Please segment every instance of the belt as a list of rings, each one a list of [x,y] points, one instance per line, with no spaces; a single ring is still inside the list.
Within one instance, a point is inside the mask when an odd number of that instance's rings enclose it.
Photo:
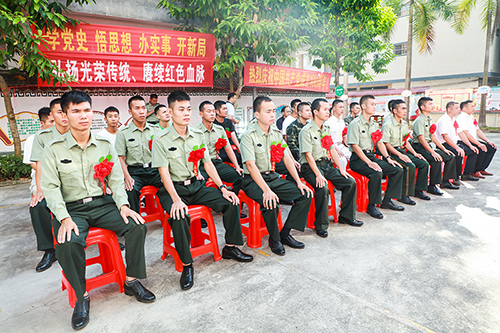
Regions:
[[[145,164],[133,165],[129,165],[128,168],[134,168],[132,169],[142,168],[140,169],[144,168],[148,168],[151,167],[151,163],[143,163]]]
[[[80,199],[72,202],[68,202],[67,204],[85,204],[95,200],[100,199],[105,197],[105,195],[99,195],[101,196],[97,196]]]
[[[363,153],[366,154],[373,154],[375,153],[371,150],[363,150]]]
[[[272,171],[264,171],[266,172],[261,172],[260,171],[261,175],[266,175],[275,173]]]
[[[196,181],[196,177],[193,177],[189,179],[184,181],[173,181],[173,184],[176,185],[187,186],[195,182]]]
[[[329,163],[330,163],[330,160],[327,158],[321,158],[317,160],[316,163],[319,164],[317,163],[321,164],[326,163],[324,164]]]

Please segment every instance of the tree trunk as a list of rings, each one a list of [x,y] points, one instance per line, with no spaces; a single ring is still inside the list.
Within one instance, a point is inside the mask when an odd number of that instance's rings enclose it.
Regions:
[[[411,90],[411,77],[412,55],[413,33],[413,8],[414,0],[411,0],[409,4],[409,21],[408,26],[407,49],[406,67],[405,80],[405,90]],[[406,117],[406,121],[409,121],[410,113],[411,112],[410,107],[410,97],[405,97],[404,99],[407,106],[408,110]]]
[[[486,31],[485,55],[484,60],[483,74],[482,85],[484,86],[488,86],[488,80],[489,60],[490,54],[491,36],[492,14],[492,0],[488,0],[488,17]],[[479,119],[479,126],[486,126],[486,111],[487,95],[482,93],[481,98],[480,112]]]
[[[9,89],[2,75],[0,75],[0,86],[4,99],[5,107],[11,133],[13,140],[15,156],[21,158],[22,158],[21,146],[21,142],[18,130],[14,112],[12,105]],[[5,134],[5,139],[9,140],[5,132],[1,134]]]
[[[229,80],[229,88],[230,92],[234,92],[234,85],[233,78],[233,74],[230,74],[228,78]]]

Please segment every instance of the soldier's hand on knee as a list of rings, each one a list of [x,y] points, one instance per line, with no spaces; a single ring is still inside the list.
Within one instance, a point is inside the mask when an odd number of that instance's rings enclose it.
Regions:
[[[438,153],[434,152],[433,151],[432,156],[436,161],[441,162],[444,160],[442,158]]]
[[[475,154],[479,154],[479,149],[477,147],[473,146],[472,145],[471,149]],[[481,145],[484,146],[485,149],[483,149],[483,147],[479,146],[482,150],[486,152],[487,151],[486,147],[487,146]]]
[[[225,199],[229,201],[234,205],[239,205],[239,199],[235,193],[226,189],[227,188],[222,188],[221,191],[222,194]]]
[[[323,175],[319,175],[321,176],[316,177],[316,187],[318,188],[322,188],[327,184],[327,180],[326,179]]]
[[[33,196],[32,196],[30,204],[31,207],[34,207],[44,199],[44,195],[42,191],[40,190]]]
[[[382,168],[376,163],[372,161],[371,160],[368,164],[369,167],[378,172],[382,172]]]
[[[447,154],[451,156],[455,156],[455,154],[451,151],[447,149],[446,149],[443,151]]]
[[[173,202],[171,209],[170,216],[175,219],[180,219],[185,217],[188,213],[188,208],[186,204],[180,200],[179,201]]]
[[[414,155],[415,157],[421,159],[421,160],[425,160],[424,156],[418,153]]]
[[[128,191],[132,191],[134,186],[135,181],[134,180],[131,176],[126,176],[124,180],[125,185],[125,189]]]
[[[133,219],[137,224],[144,224],[145,221],[142,216],[125,205],[123,205],[120,209],[120,214],[122,217],[125,223],[127,224],[129,223],[128,218],[129,217]]]
[[[200,172],[196,177],[197,180],[204,180],[204,178],[202,174]]]
[[[61,225],[58,232],[57,238],[58,244],[62,244],[66,242],[67,239],[68,243],[71,239],[71,232],[74,231],[77,237],[78,235],[79,237],[79,231],[77,226],[71,218],[72,217],[67,217],[69,218],[66,218],[61,221]]]
[[[279,202],[279,198],[278,197],[273,191],[269,189],[269,190],[263,193],[263,204],[265,208],[270,209],[276,208]]]
[[[402,154],[400,157],[402,161],[407,163],[411,163],[411,159],[406,155]]]
[[[300,181],[297,185],[298,189],[301,191],[302,195],[306,195],[309,199],[309,197],[313,197],[313,192],[308,186],[301,182]]]

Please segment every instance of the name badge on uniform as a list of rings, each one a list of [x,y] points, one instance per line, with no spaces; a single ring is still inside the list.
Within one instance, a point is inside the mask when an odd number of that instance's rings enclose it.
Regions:
[[[67,159],[66,159],[64,159],[59,162],[66,164],[73,162],[72,161]]]
[[[169,151],[173,151],[177,150],[177,147],[172,147],[168,148]]]
[[[317,140],[317,137],[312,137],[316,140]]]
[[[258,148],[259,147],[262,147],[262,144],[261,143],[257,143]]]
[[[130,142],[135,141],[135,138],[131,138],[127,140]]]

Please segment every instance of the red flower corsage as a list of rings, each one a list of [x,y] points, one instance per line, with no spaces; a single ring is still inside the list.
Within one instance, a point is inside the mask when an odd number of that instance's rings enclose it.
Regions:
[[[284,156],[284,152],[287,145],[280,142],[275,141],[271,143],[270,152],[271,158],[270,158],[272,165],[271,169],[274,173],[276,163],[280,162],[281,160]]]
[[[149,141],[149,149],[151,152],[152,149],[153,135],[152,135]]]
[[[218,151],[223,148],[227,145],[227,141],[224,136],[224,135],[220,138],[219,138],[215,144],[215,147],[217,151]]]
[[[408,139],[409,141],[410,136],[410,132],[409,132],[404,136],[403,141],[403,145],[406,146]]]
[[[231,132],[229,128],[227,128],[225,129],[226,135],[228,139],[231,138]]]
[[[433,123],[430,127],[430,131],[429,129],[431,135],[435,133],[437,128],[438,127],[434,124]]]
[[[94,179],[99,179],[99,180],[103,186],[103,190],[104,194],[106,194],[106,190],[105,179],[110,173],[114,165],[114,163],[110,161],[112,157],[111,155],[107,155],[105,158],[104,156],[99,159],[99,163],[94,166]]]
[[[474,119],[474,123],[473,121],[474,125],[475,126],[477,127],[478,126],[478,122],[477,119]]]
[[[456,132],[456,135],[458,135],[458,133],[459,125],[457,121],[455,120],[453,124],[454,127]]]
[[[198,162],[204,157],[204,153],[206,149],[204,144],[202,144],[198,147],[197,145],[193,147],[193,150],[189,153],[188,162],[192,162],[193,164],[193,171],[196,177],[197,175],[198,177]]]
[[[371,133],[371,136],[374,147],[374,151],[375,151],[375,147],[376,145],[381,139],[383,135],[383,132],[379,129],[377,129],[377,130]]]
[[[330,149],[333,144],[333,141],[331,135],[325,135],[327,134],[323,135],[321,139],[321,143],[323,148],[326,149],[328,158],[330,159],[332,158],[331,154]]]
[[[344,128],[342,132],[342,137],[346,136],[348,131],[348,127],[347,126],[345,127]]]

